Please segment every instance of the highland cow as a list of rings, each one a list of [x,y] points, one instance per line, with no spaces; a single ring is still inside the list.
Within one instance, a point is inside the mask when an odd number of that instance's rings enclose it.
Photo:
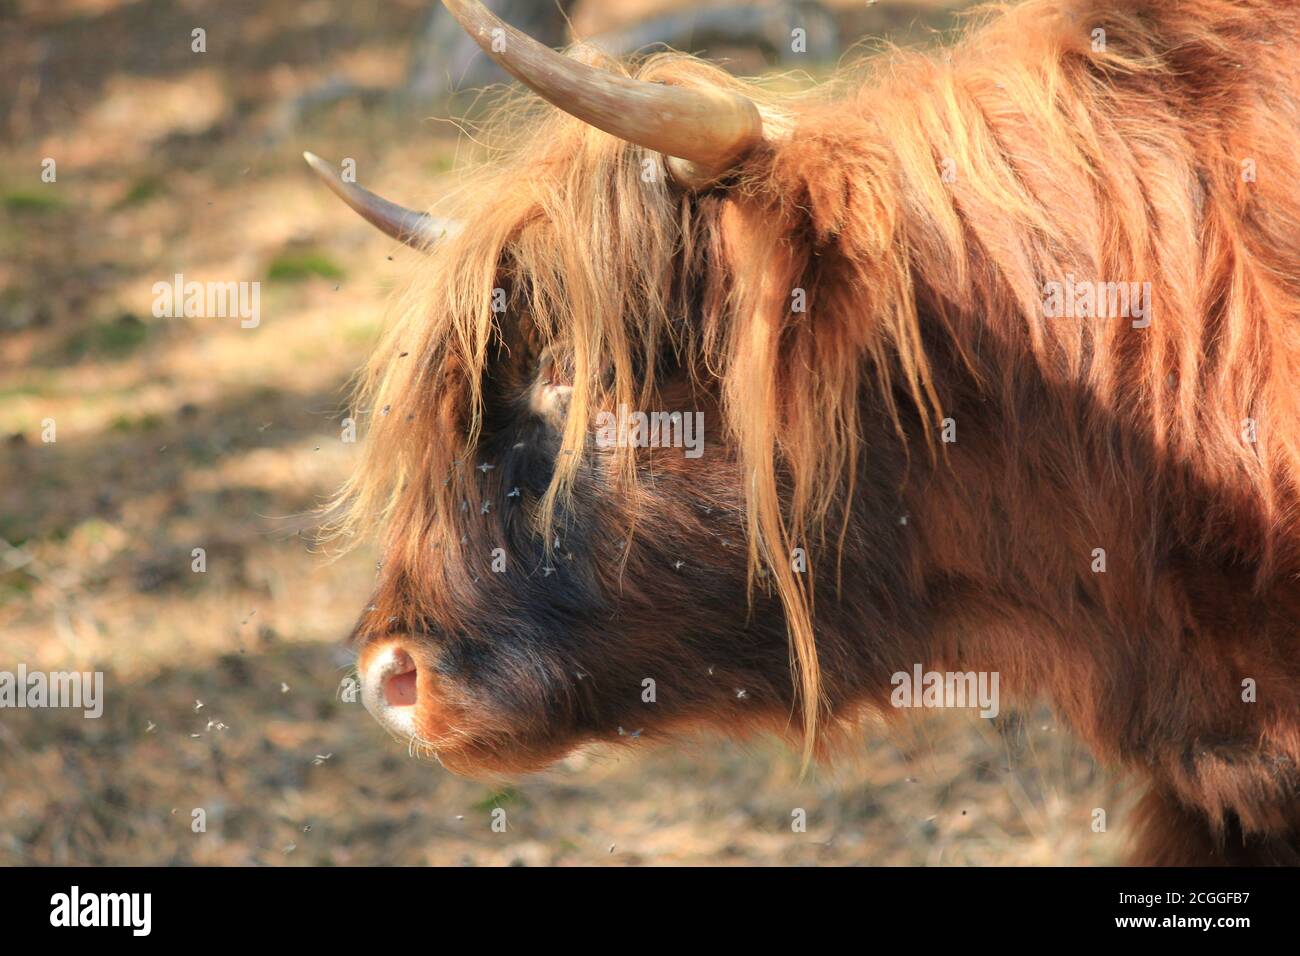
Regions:
[[[343,531],[385,528],[377,590],[354,632],[365,701],[381,723],[463,772],[538,769],[586,742],[660,738],[696,728],[785,733],[813,756],[829,753],[863,715],[890,715],[891,674],[996,674],[1010,701],[1048,700],[1100,759],[1146,777],[1136,860],[1152,863],[1300,863],[1300,6],[1268,0],[1037,0],[990,14],[957,45],[935,53],[885,52],[800,95],[737,79],[688,55],[653,55],[628,68],[578,45],[567,55],[541,47],[468,0],[445,3],[488,54],[551,105],[517,125],[515,152],[474,172],[455,196],[460,228],[385,202],[308,158],[344,199],[387,232],[429,252],[366,372],[357,402],[372,419],[362,463],[341,495]],[[703,454],[690,459],[670,443],[593,441],[596,417],[620,409],[703,415]]]

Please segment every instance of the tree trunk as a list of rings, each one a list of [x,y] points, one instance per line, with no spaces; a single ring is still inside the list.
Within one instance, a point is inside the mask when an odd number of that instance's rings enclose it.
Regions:
[[[508,81],[509,77],[488,57],[441,4],[432,4],[420,37],[416,43],[406,83],[407,94],[434,103],[457,90],[470,89]],[[485,6],[512,26],[549,47],[563,47],[569,42],[567,17],[577,0],[485,0]]]

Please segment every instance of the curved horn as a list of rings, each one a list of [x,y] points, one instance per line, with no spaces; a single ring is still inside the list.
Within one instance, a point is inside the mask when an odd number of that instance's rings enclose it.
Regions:
[[[708,185],[730,169],[762,139],[762,119],[752,100],[730,91],[679,87],[630,79],[588,66],[553,50],[506,24],[476,0],[443,0],[444,5],[482,49],[506,71],[557,107],[599,129],[678,160],[669,164],[675,177],[689,187]]]
[[[438,219],[425,213],[413,211],[393,203],[354,183],[344,182],[332,166],[311,152],[304,152],[303,157],[326,186],[363,218],[388,235],[416,249],[425,250],[438,240],[458,229],[458,225],[454,220]]]

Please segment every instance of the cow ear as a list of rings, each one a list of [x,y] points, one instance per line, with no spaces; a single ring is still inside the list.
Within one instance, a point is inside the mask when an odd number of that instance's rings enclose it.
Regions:
[[[848,256],[866,255],[878,258],[885,255],[899,225],[897,166],[885,149],[874,144],[880,135],[861,118],[824,115],[821,109],[802,117],[790,136],[772,146],[766,171],[766,192],[780,198],[782,207],[790,212],[790,227],[804,230],[817,246],[833,246]]]
[[[744,188],[727,197],[719,219],[719,232],[731,290],[732,311],[757,316],[774,329],[787,329],[797,338],[804,330],[818,338],[805,344],[811,351],[860,356],[880,333],[895,334],[899,306],[911,301],[896,167],[887,150],[874,144],[879,135],[863,119],[824,116],[814,109],[796,123],[788,136],[768,144],[752,161]]]
[[[796,126],[789,137],[755,159],[751,181],[731,198],[718,221],[730,287],[717,341],[726,408],[745,469],[754,476],[750,507],[771,516],[757,534],[770,553],[781,553],[807,530],[818,528],[836,502],[850,497],[858,463],[863,399],[871,392],[899,435],[904,434],[898,396],[905,394],[925,422],[942,417],[923,343],[908,244],[901,213],[903,198],[889,152],[874,144],[880,134],[861,121],[815,117]],[[788,525],[773,503],[785,481]]]

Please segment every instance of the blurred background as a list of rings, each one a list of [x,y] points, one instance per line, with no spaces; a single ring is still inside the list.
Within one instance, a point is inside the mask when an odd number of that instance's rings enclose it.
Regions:
[[[105,714],[89,721],[78,711],[0,709],[0,864],[1103,864],[1123,855],[1125,790],[1095,767],[1047,712],[1005,713],[995,724],[964,713],[888,729],[869,727],[842,761],[800,777],[798,756],[774,741],[698,738],[665,748],[584,751],[544,774],[512,782],[467,781],[409,755],[343,693],[352,660],[339,644],[367,599],[377,555],[364,547],[334,561],[313,542],[314,510],[345,476],[359,447],[341,440],[347,381],[375,340],[390,293],[419,262],[345,209],[311,177],[300,152],[357,160],[358,181],[408,206],[430,206],[482,152],[449,116],[473,122],[477,89],[500,80],[430,0],[0,0],[0,669],[104,671]],[[627,53],[657,40],[726,60],[740,73],[799,69],[815,80],[866,40],[932,45],[953,29],[961,2],[840,0],[692,5],[663,0],[506,0],[504,16],[555,46],[577,35]],[[178,273],[188,280],[261,281],[261,325],[245,330],[235,318],[154,318],[152,285]],[[1109,832],[1092,832],[1092,808],[1108,808]],[[789,50],[794,27],[806,30],[806,54]],[[491,812],[506,809],[507,831],[492,832]],[[206,811],[206,833],[191,832],[193,809]],[[192,572],[193,548],[206,550],[206,572]],[[795,810],[806,811],[806,833],[791,830]]]

